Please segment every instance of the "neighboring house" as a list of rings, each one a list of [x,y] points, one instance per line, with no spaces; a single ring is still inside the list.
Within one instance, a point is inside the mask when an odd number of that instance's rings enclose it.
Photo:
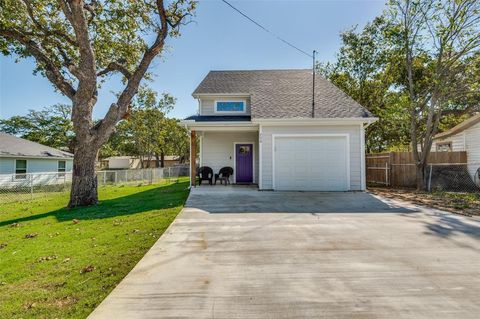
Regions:
[[[447,131],[437,134],[434,138],[431,150],[436,152],[445,151],[467,151],[467,160],[469,172],[473,179],[480,166],[480,113],[468,119]]]
[[[41,144],[0,132],[0,185],[5,185],[6,182],[19,181],[28,179],[30,173],[40,173],[44,173],[44,177],[41,178],[36,174],[35,181],[39,183],[55,182],[60,177],[65,180],[65,175],[72,170],[73,158],[73,154],[50,147]]]
[[[199,102],[198,115],[188,117],[181,122],[191,131],[192,142],[199,136],[200,166],[210,166],[216,174],[223,166],[231,166],[234,170],[233,182],[258,184],[260,190],[338,191],[361,190],[366,189],[365,174],[365,126],[377,120],[372,114],[331,83],[318,75],[315,80],[315,108],[312,107],[312,70],[254,70],[250,71],[210,71],[192,94]],[[195,149],[195,143],[190,146]],[[192,168],[192,175],[196,168]]]
[[[142,167],[140,158],[131,156],[114,156],[103,159],[100,161],[102,168],[107,169],[139,169]],[[169,167],[180,164],[180,156],[164,156],[164,167]],[[155,158],[154,158],[149,161],[145,160],[144,163],[144,167],[153,168],[157,167],[157,162]]]

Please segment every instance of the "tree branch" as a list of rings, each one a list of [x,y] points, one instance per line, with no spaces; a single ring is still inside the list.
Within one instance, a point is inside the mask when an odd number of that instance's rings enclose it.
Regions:
[[[41,31],[47,36],[56,35],[62,38],[67,42],[72,45],[76,45],[76,41],[67,34],[63,33],[58,30],[50,30],[48,29],[37,20],[34,14],[34,10],[31,5],[31,1],[29,0],[22,0],[22,1],[26,7],[28,15],[37,28]]]
[[[97,73],[97,76],[102,76],[107,74],[111,72],[117,71],[122,73],[125,77],[125,78],[130,79],[132,75],[128,69],[121,64],[117,62],[112,62],[108,64],[108,65],[105,69]]]
[[[37,43],[19,31],[12,28],[6,29],[0,26],[0,36],[14,40],[19,42],[25,46],[31,53],[37,61],[37,63],[43,64],[47,78],[66,96],[73,100],[75,98],[76,92],[72,86],[65,78],[62,74],[60,70],[55,64],[52,60],[50,60]]]
[[[139,85],[152,61],[160,52],[163,49],[164,41],[168,34],[168,28],[167,15],[164,6],[163,0],[156,0],[157,8],[160,20],[160,28],[158,28],[156,38],[154,42],[145,52],[139,64],[129,79],[125,88],[120,95],[116,103],[112,104],[106,114],[103,120],[99,122],[95,129],[97,133],[98,138],[102,139],[109,135],[108,133],[112,131],[115,125],[127,112],[133,97],[137,92]],[[100,139],[99,143],[103,143],[104,141]]]

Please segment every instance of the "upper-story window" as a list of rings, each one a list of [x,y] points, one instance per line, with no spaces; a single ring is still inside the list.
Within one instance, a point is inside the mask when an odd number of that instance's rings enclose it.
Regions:
[[[222,101],[215,101],[215,112],[218,113],[245,113],[246,111],[246,106],[245,101],[241,100],[232,101],[228,100],[224,100]]]

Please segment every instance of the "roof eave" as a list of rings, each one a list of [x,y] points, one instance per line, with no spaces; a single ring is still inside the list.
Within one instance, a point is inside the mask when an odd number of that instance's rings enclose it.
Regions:
[[[350,124],[369,123],[377,122],[379,118],[375,117],[369,117],[365,118],[361,117],[362,118],[252,118],[252,123],[265,124],[298,124],[300,123],[305,124],[309,123],[316,124],[345,124],[352,123]]]
[[[62,160],[73,160],[73,155],[71,156],[66,157],[54,156],[48,156],[28,155],[22,155],[6,154],[2,154],[1,153],[0,158],[24,158],[29,159],[27,158],[36,159],[43,159]]]
[[[192,97],[197,98],[203,97],[206,96],[219,96],[238,97],[249,97],[252,95],[249,93],[194,93],[196,92],[192,93]]]

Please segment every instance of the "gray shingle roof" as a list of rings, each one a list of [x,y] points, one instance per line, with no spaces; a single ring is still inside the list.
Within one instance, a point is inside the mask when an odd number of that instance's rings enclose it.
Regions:
[[[251,100],[252,118],[312,118],[312,71],[307,69],[297,70],[259,70],[237,71],[210,71],[192,94],[250,94]],[[375,116],[326,79],[317,74],[315,89],[315,118],[365,118]]]
[[[73,154],[66,152],[31,141],[14,136],[4,133],[0,132],[0,157],[4,156],[13,157],[11,156],[26,157],[33,157],[56,158],[73,158]]]

